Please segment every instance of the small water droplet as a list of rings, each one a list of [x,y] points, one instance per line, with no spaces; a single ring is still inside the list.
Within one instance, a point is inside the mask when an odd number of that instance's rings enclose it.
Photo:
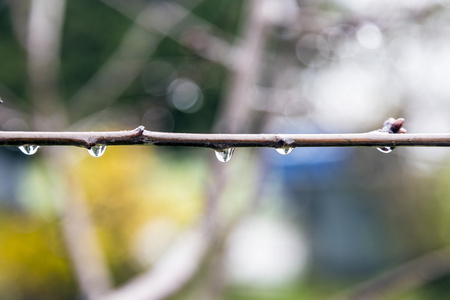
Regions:
[[[235,149],[233,148],[226,148],[222,150],[215,150],[215,152],[217,159],[221,162],[229,162],[232,157]]]
[[[89,154],[94,157],[99,157],[103,155],[104,154],[107,147],[106,145],[95,145],[88,149]]]
[[[275,150],[279,153],[283,155],[287,155],[293,151],[294,149],[294,147],[284,147],[282,148],[276,148]]]
[[[27,155],[32,155],[36,153],[38,151],[39,147],[38,145],[23,145],[18,147],[21,151],[22,152]]]
[[[393,148],[389,147],[380,147],[376,149],[383,153],[389,153],[393,151]]]

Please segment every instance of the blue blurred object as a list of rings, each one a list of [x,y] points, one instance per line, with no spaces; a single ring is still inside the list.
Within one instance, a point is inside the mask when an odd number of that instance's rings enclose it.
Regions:
[[[359,170],[366,167],[355,164],[355,156],[359,155],[361,149],[351,148],[306,148],[296,148],[290,155],[283,156],[278,154],[272,149],[264,150],[263,155],[269,170],[274,170],[282,179],[283,190],[286,194],[288,211],[294,211],[296,215],[305,226],[310,244],[313,271],[325,276],[351,279],[357,277],[371,276],[385,266],[390,261],[391,251],[390,247],[395,247],[384,222],[378,199],[380,195],[376,188],[367,184],[376,174]],[[373,149],[375,155],[378,153]]]
[[[27,157],[18,150],[7,147],[0,147],[0,164],[2,167],[2,172],[0,172],[0,203],[9,207],[18,207],[17,196],[17,185],[20,181],[20,174],[25,171],[27,161]]]

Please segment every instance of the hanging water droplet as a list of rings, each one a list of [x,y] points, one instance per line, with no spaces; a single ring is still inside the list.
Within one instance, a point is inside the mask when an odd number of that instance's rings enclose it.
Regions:
[[[39,146],[37,145],[23,145],[18,147],[21,151],[22,152],[27,155],[32,155],[36,153],[39,148]]]
[[[233,148],[226,148],[222,150],[215,150],[215,152],[217,159],[221,162],[229,162],[232,157],[235,149]]]
[[[376,149],[383,153],[389,153],[393,151],[393,146],[392,148],[390,147],[380,147]]]
[[[294,149],[294,147],[284,147],[282,148],[276,148],[275,150],[279,153],[283,155],[287,155],[293,151]]]
[[[107,147],[106,145],[95,145],[88,149],[89,154],[94,157],[99,157],[103,155],[104,154]]]

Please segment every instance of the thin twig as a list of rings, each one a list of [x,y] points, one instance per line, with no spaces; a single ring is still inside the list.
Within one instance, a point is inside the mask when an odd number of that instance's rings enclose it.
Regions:
[[[145,130],[142,125],[133,130],[94,132],[48,132],[26,131],[0,131],[0,146],[38,145],[43,146],[76,146],[89,148],[96,145],[143,145],[170,146],[203,147],[218,149],[245,147],[265,147],[272,148],[295,147],[377,147],[384,146],[388,147],[409,146],[433,146],[446,147],[450,146],[450,133],[426,134],[393,134],[382,132],[354,133],[344,134],[215,134],[158,132]]]
[[[129,30],[125,33],[120,44],[115,51],[101,67],[96,72],[88,82],[78,90],[76,94],[70,99],[70,113],[77,119],[84,119],[87,114],[91,114],[97,112],[114,103],[119,97],[139,75],[159,43],[162,38],[153,36],[150,33],[143,31],[139,25],[133,23]]]
[[[427,253],[398,267],[360,285],[331,299],[338,300],[362,299],[369,300],[384,299],[400,295],[406,292],[422,286],[449,273],[450,271],[450,247],[446,247],[435,251]]]
[[[230,70],[234,67],[233,65],[234,58],[232,55],[234,47],[226,41],[229,40],[237,40],[238,38],[233,36],[229,36],[219,28],[208,22],[196,15],[191,13],[194,7],[201,3],[201,1],[191,1],[182,5],[170,2],[154,3],[149,4],[149,8],[141,11],[139,18],[135,18],[136,13],[128,1],[122,1],[100,0],[105,4],[114,9],[126,17],[134,21],[137,25],[151,33],[158,32],[160,35],[169,37],[175,41],[191,49],[198,55],[213,62],[218,63]],[[208,30],[214,32],[214,35],[207,34]],[[194,41],[202,41],[198,44]]]

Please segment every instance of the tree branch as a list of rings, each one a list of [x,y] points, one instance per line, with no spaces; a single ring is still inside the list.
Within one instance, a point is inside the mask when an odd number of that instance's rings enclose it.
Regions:
[[[76,146],[89,148],[95,145],[143,145],[201,147],[217,149],[244,147],[265,147],[272,148],[295,147],[378,147],[383,146],[387,147],[410,146],[431,146],[450,147],[450,133],[428,134],[394,134],[376,131],[365,133],[333,134],[212,134],[159,132],[144,130],[143,125],[133,130],[96,132],[48,132],[26,131],[0,131],[0,146],[38,145],[43,146]]]

